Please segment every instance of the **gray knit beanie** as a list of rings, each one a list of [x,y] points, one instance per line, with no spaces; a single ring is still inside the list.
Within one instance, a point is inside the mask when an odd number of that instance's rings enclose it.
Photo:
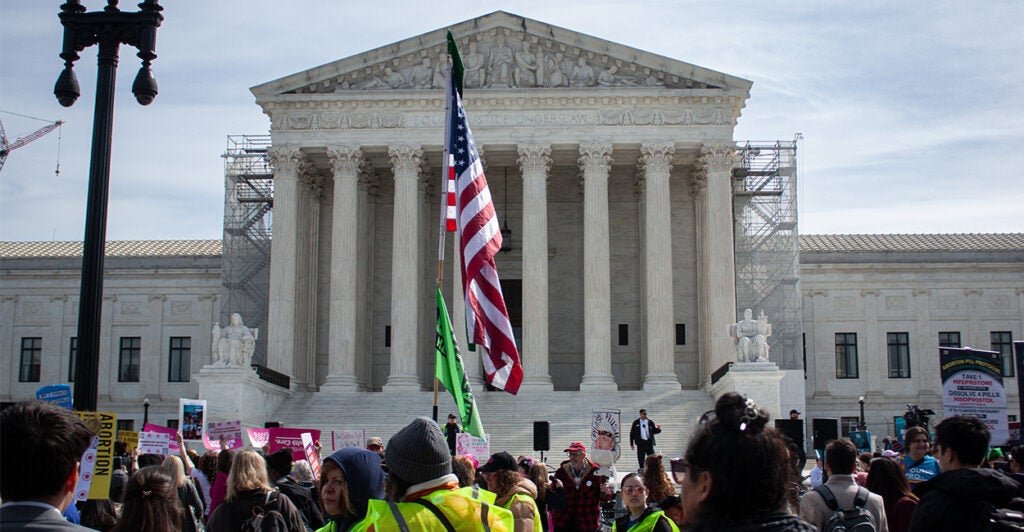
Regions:
[[[451,455],[447,444],[438,425],[428,417],[419,417],[398,432],[390,439],[385,451],[385,460],[390,474],[411,485],[417,484],[451,474]]]

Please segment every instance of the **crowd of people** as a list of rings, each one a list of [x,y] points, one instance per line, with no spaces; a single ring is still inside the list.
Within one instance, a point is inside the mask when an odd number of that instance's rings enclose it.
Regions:
[[[807,489],[806,482],[792,466],[792,450],[785,436],[769,425],[770,415],[739,394],[729,393],[717,399],[714,410],[697,419],[684,455],[669,462],[653,451],[653,435],[661,430],[644,416],[638,429],[642,470],[626,474],[619,482],[601,474],[581,441],[569,444],[566,459],[553,468],[530,457],[497,452],[484,460],[456,453],[449,442],[452,431],[427,418],[416,418],[387,441],[369,437],[364,448],[343,448],[324,458],[317,479],[306,460],[294,460],[292,450],[240,449],[196,454],[179,439],[179,453],[168,456],[126,454],[115,459],[109,498],[74,502],[81,458],[95,433],[72,411],[40,401],[18,403],[0,412],[0,525],[3,530],[59,530],[231,532],[247,529],[255,520],[274,521],[280,530],[329,532],[366,531],[612,531],[617,532],[732,531],[828,531],[839,525],[878,532],[1000,530],[1024,530],[1024,447],[1013,448],[1007,457],[990,450],[990,434],[982,420],[957,414],[940,421],[933,432],[914,426],[905,433],[906,452],[861,453],[848,438],[829,442]],[[1007,474],[990,460],[1006,458]]]

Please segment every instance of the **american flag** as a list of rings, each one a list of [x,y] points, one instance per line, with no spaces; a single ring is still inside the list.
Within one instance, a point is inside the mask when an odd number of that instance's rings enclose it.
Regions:
[[[469,127],[455,78],[453,73],[448,86],[449,112],[448,137],[446,147],[456,180],[456,211],[463,286],[465,301],[468,336],[472,342],[482,348],[486,383],[496,388],[516,395],[522,379],[522,368],[493,256],[501,249],[502,240],[499,224],[480,158]]]

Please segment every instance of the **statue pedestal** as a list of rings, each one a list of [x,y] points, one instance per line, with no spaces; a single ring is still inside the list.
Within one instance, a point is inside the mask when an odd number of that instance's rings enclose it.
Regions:
[[[765,410],[773,418],[782,418],[780,394],[780,384],[785,375],[784,371],[779,370],[776,364],[772,362],[737,362],[732,365],[727,373],[715,383],[707,387],[707,391],[715,401],[724,394],[731,392],[735,392],[755,401],[758,407]]]
[[[265,421],[271,420],[272,416],[281,403],[293,393],[287,389],[269,383],[260,379],[251,367],[246,367],[215,365],[206,365],[194,377],[199,385],[199,398],[207,401],[209,419],[220,421],[241,420],[244,427],[263,427]]]

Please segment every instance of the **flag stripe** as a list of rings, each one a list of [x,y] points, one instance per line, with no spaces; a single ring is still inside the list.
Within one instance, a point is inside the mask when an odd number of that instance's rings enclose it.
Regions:
[[[456,180],[456,214],[466,312],[467,330],[472,343],[481,346],[486,381],[493,386],[513,394],[517,393],[522,379],[522,368],[494,259],[501,246],[502,240],[500,226],[479,155],[468,124],[456,80],[453,76],[448,86],[449,110],[448,137],[446,147]],[[458,52],[453,40],[449,35],[449,48],[455,62]]]

